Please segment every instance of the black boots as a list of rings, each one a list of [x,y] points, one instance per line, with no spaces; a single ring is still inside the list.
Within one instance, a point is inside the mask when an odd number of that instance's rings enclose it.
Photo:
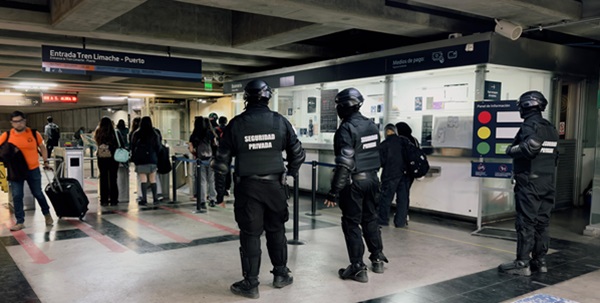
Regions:
[[[230,289],[234,294],[245,297],[253,299],[259,298],[259,292],[258,287],[259,283],[257,277],[253,278],[246,278],[231,285]]]
[[[157,194],[157,184],[155,183],[150,183],[150,186],[149,186],[151,190],[153,198],[153,204],[158,206],[159,202]]]
[[[350,264],[347,268],[343,268],[339,269],[338,273],[341,279],[345,280],[350,279],[360,282],[364,283],[368,282],[367,270],[367,266],[362,262],[360,263],[354,263]]]
[[[273,282],[273,286],[276,288],[282,288],[293,283],[293,277],[290,275],[291,271],[285,266],[276,266],[271,273],[273,273],[274,277]]]
[[[141,184],[141,192],[142,198],[140,202],[138,204],[142,206],[148,205],[147,204],[147,190],[149,186],[149,183],[145,182],[144,182],[142,183]]]
[[[375,273],[383,273],[384,271],[384,262],[386,263],[390,262],[388,260],[382,252],[370,256],[370,259],[372,263],[372,271]]]
[[[547,265],[545,259],[541,258],[542,259],[535,259],[531,260],[529,264],[530,266],[531,271],[534,272],[547,273],[548,271]]]
[[[502,273],[513,274],[511,275],[530,276],[531,274],[531,270],[529,266],[529,262],[527,262],[519,260],[515,260],[515,261],[507,263],[502,264],[498,267],[498,271]]]

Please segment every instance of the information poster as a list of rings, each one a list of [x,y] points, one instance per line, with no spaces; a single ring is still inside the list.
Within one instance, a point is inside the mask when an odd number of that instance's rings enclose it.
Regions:
[[[506,148],[513,142],[514,138],[518,131],[522,122],[516,103],[516,101],[483,101],[479,102],[475,102],[473,130],[472,153],[472,157],[494,157],[498,158],[507,157],[505,153]]]
[[[471,148],[471,142],[468,141],[472,136],[472,129],[473,119],[469,116],[444,116],[440,117],[435,117],[435,121],[432,136],[432,146],[438,147],[459,148],[464,148],[466,149]]]
[[[321,90],[321,132],[336,132],[338,124],[338,119],[336,109],[335,98],[338,92],[337,88],[332,90]]]

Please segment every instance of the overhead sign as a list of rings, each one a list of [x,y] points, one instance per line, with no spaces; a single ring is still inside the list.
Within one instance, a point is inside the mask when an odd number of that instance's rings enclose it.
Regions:
[[[75,94],[67,94],[47,93],[42,93],[41,96],[42,103],[77,103],[78,101],[78,96]]]
[[[387,62],[386,71],[395,73],[416,71],[467,65],[485,62],[488,58],[489,49],[486,44],[477,44],[471,43],[427,50],[408,53],[400,55],[388,57]]]
[[[94,74],[113,75],[125,77],[142,77],[196,81],[202,81],[202,61],[189,59],[156,56],[117,52],[42,45],[42,72],[89,75]]]
[[[518,131],[523,120],[521,118],[515,101],[480,101],[475,103],[473,127],[473,136],[472,157],[508,157],[505,153],[506,148],[512,143]]]
[[[249,82],[255,79],[266,81],[273,88],[327,82],[331,82],[393,74],[476,64],[488,62],[490,49],[489,41],[479,41],[479,42],[463,44],[394,55],[326,66],[265,76],[258,78],[250,78],[233,82],[225,82],[223,87],[224,93],[236,93],[243,92],[243,87]]]

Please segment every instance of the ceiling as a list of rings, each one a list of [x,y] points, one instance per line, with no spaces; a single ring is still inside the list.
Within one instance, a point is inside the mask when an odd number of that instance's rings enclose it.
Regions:
[[[464,35],[493,31],[496,19],[506,19],[523,26],[525,37],[580,47],[596,48],[600,40],[600,1],[595,0],[344,0],[60,0],[0,0],[0,96],[6,100],[8,93],[23,92],[12,87],[22,82],[49,82],[58,84],[51,92],[78,92],[78,104],[42,104],[27,107],[26,112],[52,111],[68,108],[123,104],[123,101],[101,101],[99,97],[109,95],[128,96],[134,93],[148,93],[163,98],[203,98],[204,80],[213,81],[213,93],[221,90],[220,82],[239,75],[444,39],[454,32]],[[193,81],[180,81],[95,75],[91,76],[47,73],[41,71],[41,45],[81,48],[202,60],[203,80]],[[0,114],[13,111],[15,106],[0,106]],[[31,95],[40,94],[36,89],[26,92]]]

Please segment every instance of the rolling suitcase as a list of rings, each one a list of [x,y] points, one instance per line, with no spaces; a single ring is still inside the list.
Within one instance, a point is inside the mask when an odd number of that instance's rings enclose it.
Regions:
[[[45,192],[53,206],[56,214],[59,218],[66,217],[76,217],[82,220],[88,210],[89,201],[81,185],[78,180],[70,178],[59,178],[63,163],[58,169],[53,180],[49,180],[49,184],[45,187]],[[49,179],[47,172],[45,176]]]

